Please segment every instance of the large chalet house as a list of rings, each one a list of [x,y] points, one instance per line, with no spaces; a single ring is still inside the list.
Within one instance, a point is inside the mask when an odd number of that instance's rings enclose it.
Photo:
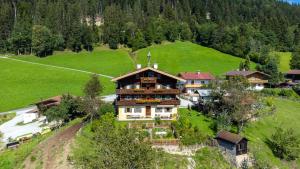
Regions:
[[[214,79],[215,81],[215,77],[209,73],[205,72],[201,72],[200,71],[196,72],[185,72],[179,73],[179,75],[178,76],[187,81],[183,84],[183,89],[186,93],[191,94],[195,93],[196,91],[201,89],[202,87],[206,86],[212,82]]]
[[[247,79],[251,86],[251,89],[256,90],[262,90],[267,83],[270,76],[269,75],[259,71],[247,71],[241,70],[243,71],[231,71],[226,73],[226,78],[227,80],[233,77],[240,76],[245,77]]]
[[[176,119],[178,106],[180,105],[180,101],[178,98],[180,91],[177,87],[178,82],[185,82],[185,80],[181,78],[167,73],[159,70],[157,64],[153,67],[147,67],[143,68],[139,65],[137,66],[137,70],[132,72],[113,79],[111,80],[117,84],[116,91],[117,97],[115,101],[116,109],[118,113],[118,118],[120,121],[133,120],[152,120],[158,117],[164,120],[171,120]]]

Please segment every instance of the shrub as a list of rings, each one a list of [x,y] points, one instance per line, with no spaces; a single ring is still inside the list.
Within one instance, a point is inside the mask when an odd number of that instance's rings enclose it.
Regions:
[[[298,84],[294,86],[293,87],[294,92],[296,92],[299,96],[300,94],[300,84]]]
[[[101,105],[99,109],[99,114],[102,115],[106,114],[107,113],[114,113],[115,111],[115,109],[113,105],[108,103],[105,103]]]
[[[275,132],[271,137],[269,141],[268,140],[268,144],[272,150],[275,156],[280,157],[278,158],[284,159],[289,161],[291,160],[295,160],[298,156],[299,158],[300,148],[300,140],[298,136],[297,136],[292,128],[285,130],[281,128],[277,127]]]
[[[277,94],[280,96],[288,97],[292,97],[294,94],[293,90],[287,89],[281,89],[279,93]]]

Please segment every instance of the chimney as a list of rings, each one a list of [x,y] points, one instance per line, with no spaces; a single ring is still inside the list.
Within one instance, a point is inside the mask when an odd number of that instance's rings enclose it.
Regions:
[[[141,67],[141,64],[137,64],[136,67],[137,70],[141,69],[142,65]]]
[[[154,69],[158,69],[158,64],[156,63],[154,63],[153,67]]]
[[[200,70],[196,70],[198,71],[196,72],[198,75],[202,73],[201,72]]]

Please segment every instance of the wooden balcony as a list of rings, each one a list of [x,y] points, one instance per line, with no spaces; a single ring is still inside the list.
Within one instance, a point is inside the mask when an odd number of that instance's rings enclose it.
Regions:
[[[140,80],[141,78],[141,83],[156,83],[157,82],[157,78],[155,77],[141,77]]]
[[[176,95],[181,93],[179,89],[117,89],[116,92],[116,94],[176,94]]]
[[[116,101],[116,105],[121,106],[127,106],[144,105],[180,105],[180,100],[176,99],[168,100],[149,99],[139,99],[135,100],[118,100]]]

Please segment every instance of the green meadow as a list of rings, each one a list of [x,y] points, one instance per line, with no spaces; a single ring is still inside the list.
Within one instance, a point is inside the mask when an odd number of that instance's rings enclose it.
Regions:
[[[192,71],[212,72],[215,75],[223,75],[225,72],[238,69],[240,63],[243,59],[237,57],[233,57],[232,55],[225,54],[214,49],[202,46],[189,42],[182,42],[178,41],[175,43],[169,43],[162,45],[154,45],[148,48],[142,49],[137,52],[137,62],[145,64],[148,62],[146,57],[149,50],[152,56],[151,60],[152,64],[154,62],[158,63],[160,69],[167,71],[173,74],[178,74],[179,72]],[[250,66],[254,69],[255,67],[255,63]]]
[[[290,65],[291,55],[292,55],[291,52],[274,52],[280,57],[279,61],[280,59],[280,66],[279,64],[280,70],[280,71],[285,72],[289,71],[290,70],[290,66],[289,63]]]
[[[0,58],[0,75],[1,79],[0,88],[1,88],[0,95],[0,112],[7,111],[14,109],[23,107],[33,103],[43,98],[46,98],[64,93],[68,93],[76,95],[82,95],[82,89],[85,83],[89,79],[89,74],[81,72],[54,67],[47,66],[47,65],[63,67],[91,72],[116,77],[120,75],[135,70],[135,63],[140,63],[145,66],[147,62],[147,54],[149,49],[152,55],[151,59],[151,63],[155,62],[159,63],[159,69],[175,74],[186,71],[198,71],[196,70],[211,72],[216,75],[222,75],[227,71],[237,69],[242,59],[237,57],[222,53],[216,50],[188,42],[182,42],[178,41],[174,43],[167,43],[160,45],[156,45],[140,50],[135,53],[130,53],[129,49],[123,48],[116,50],[111,50],[105,47],[96,47],[93,52],[84,51],[76,53],[70,51],[56,52],[51,56],[41,58],[34,56],[13,56],[12,58],[24,61],[38,63],[43,65],[32,64],[8,59]],[[114,93],[114,85],[109,78],[99,76],[105,90],[104,89],[103,95]]]
[[[7,59],[0,59],[0,68],[1,66],[0,75],[1,79],[0,88],[0,112],[6,111],[27,106],[42,99],[65,93],[68,93],[76,95],[81,95],[83,87],[86,82],[89,78],[89,74],[73,71],[37,65],[30,64]],[[101,82],[105,85],[104,94],[108,94],[113,92],[114,86],[111,84],[110,79],[106,78],[100,77]]]

